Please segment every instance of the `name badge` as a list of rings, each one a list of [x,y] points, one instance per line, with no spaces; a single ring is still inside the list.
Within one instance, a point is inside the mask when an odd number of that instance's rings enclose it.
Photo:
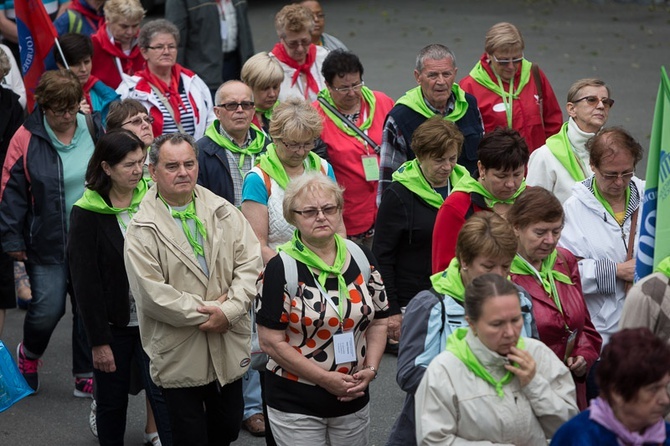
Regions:
[[[377,156],[373,155],[362,155],[362,163],[365,175],[366,181],[379,181],[379,168]]]
[[[346,332],[333,334],[333,341],[335,356],[335,360],[336,364],[342,364],[357,361],[353,330]]]

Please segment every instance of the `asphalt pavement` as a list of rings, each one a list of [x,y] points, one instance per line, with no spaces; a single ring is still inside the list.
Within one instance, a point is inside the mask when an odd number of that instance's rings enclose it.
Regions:
[[[648,6],[628,3],[607,3],[578,0],[483,0],[479,1],[427,0],[376,0],[368,1],[338,0],[322,2],[326,15],[326,31],[338,37],[360,57],[365,68],[364,80],[368,86],[397,98],[416,84],[412,74],[417,50],[430,43],[444,43],[455,51],[459,68],[458,79],[466,75],[482,54],[485,34],[490,25],[502,21],[512,22],[522,30],[526,44],[525,56],[542,67],[553,86],[560,103],[564,104],[568,88],[578,78],[599,76],[609,84],[616,103],[610,114],[609,125],[621,125],[629,130],[644,146],[648,146],[654,105],[660,78],[660,65],[670,66],[670,12],[667,5]],[[0,445],[94,445],[96,441],[87,428],[90,400],[74,398],[70,348],[71,316],[69,312],[60,323],[43,358],[43,365],[40,370],[41,388],[39,394],[26,398],[7,411],[0,414]],[[372,385],[370,445],[383,445],[402,404],[403,395],[395,382],[395,358],[385,354],[378,378]],[[273,23],[274,15],[285,2],[250,0],[250,17],[257,51],[269,50],[277,40]],[[144,422],[144,397],[130,397],[126,441],[130,445],[141,445]],[[24,312],[20,310],[10,310],[2,339],[13,352],[21,337]],[[243,431],[235,445],[263,445],[263,441]],[[638,173],[644,174],[644,160],[638,167]]]

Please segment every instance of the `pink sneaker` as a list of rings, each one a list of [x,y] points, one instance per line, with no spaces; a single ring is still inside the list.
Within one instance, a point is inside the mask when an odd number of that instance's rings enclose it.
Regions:
[[[75,397],[84,398],[93,398],[93,377],[87,377],[89,378],[83,377],[85,378],[75,378],[75,384],[74,393],[73,393]]]
[[[28,359],[24,353],[23,343],[20,343],[17,347],[17,359],[19,371],[23,376],[29,386],[37,393],[39,389],[38,367],[41,367],[41,360],[37,359]]]

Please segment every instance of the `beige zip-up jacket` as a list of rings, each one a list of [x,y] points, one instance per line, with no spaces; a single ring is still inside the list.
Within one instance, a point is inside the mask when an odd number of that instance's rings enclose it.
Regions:
[[[471,372],[462,361],[449,351],[442,352],[430,364],[415,395],[416,431],[418,445],[496,445],[535,446],[546,445],[548,440],[560,426],[578,413],[575,386],[569,370],[545,344],[530,338],[524,338],[525,348],[536,361],[536,375],[523,389],[517,377],[503,386],[504,394],[502,399],[498,396],[493,386]],[[488,349],[470,330],[465,338],[473,353],[497,381],[505,375],[505,358]]]
[[[131,291],[137,303],[142,344],[151,361],[150,373],[157,386],[172,388],[203,386],[217,380],[224,385],[236,380],[246,372],[250,361],[250,304],[256,293],[255,284],[262,267],[260,244],[248,222],[234,206],[201,186],[195,188],[195,208],[207,231],[204,249],[209,276],[201,267],[180,225],[176,224],[164,203],[159,198],[155,184],[147,193],[127,230],[125,245],[125,262]],[[205,332],[198,327],[210,317],[195,310],[204,304],[220,307],[230,323],[230,329],[224,334]],[[222,304],[216,300],[225,293],[228,297]]]

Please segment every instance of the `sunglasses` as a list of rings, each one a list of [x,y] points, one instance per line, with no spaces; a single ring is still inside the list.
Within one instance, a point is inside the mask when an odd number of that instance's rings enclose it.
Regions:
[[[223,108],[228,111],[235,111],[240,107],[244,110],[248,111],[254,108],[255,104],[253,101],[245,101],[241,102],[231,102],[223,104],[218,104],[217,107]]]
[[[610,98],[599,98],[596,96],[586,96],[571,102],[575,104],[581,101],[586,101],[588,105],[596,107],[601,101],[606,108],[611,108],[614,104],[614,100]]]

